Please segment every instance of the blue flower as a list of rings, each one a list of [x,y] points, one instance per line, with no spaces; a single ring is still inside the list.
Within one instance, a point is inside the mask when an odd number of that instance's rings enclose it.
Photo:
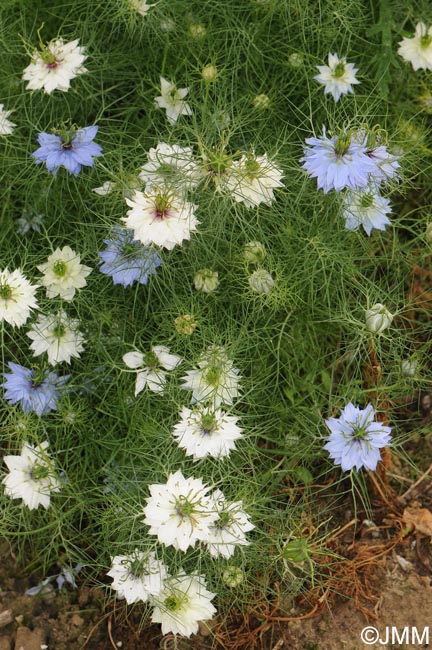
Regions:
[[[335,465],[341,465],[342,471],[348,471],[355,467],[359,471],[363,466],[368,470],[375,470],[378,462],[381,460],[380,449],[388,445],[391,438],[391,427],[386,426],[379,422],[374,421],[375,414],[373,406],[369,403],[363,411],[349,402],[342,411],[340,417],[326,420],[326,424],[331,433],[324,448],[330,452],[330,458],[334,460]]]
[[[4,373],[4,377],[6,381],[2,385],[5,389],[4,397],[11,404],[20,403],[23,410],[26,413],[33,411],[39,416],[46,415],[49,411],[57,409],[57,400],[59,396],[59,387],[65,383],[69,378],[69,376],[60,377],[55,373],[47,370],[43,373],[43,377],[35,381],[35,371],[9,361],[9,367],[12,373]]]
[[[127,229],[115,228],[112,233],[111,238],[103,241],[107,245],[107,249],[99,253],[102,263],[100,269],[101,272],[112,277],[114,284],[121,284],[123,287],[130,286],[136,281],[142,284],[146,284],[150,275],[156,273],[156,269],[162,263],[156,251],[146,247],[133,239],[133,232]]]
[[[346,133],[328,138],[325,127],[323,127],[323,135],[318,138],[306,138],[307,147],[304,147],[304,156],[300,161],[311,177],[317,178],[317,187],[323,189],[325,193],[332,189],[339,191],[345,188],[356,189],[367,187],[370,175],[376,173],[377,169],[376,162],[367,155],[365,145],[358,141],[354,134]]]
[[[51,134],[43,132],[38,134],[38,141],[41,146],[32,155],[38,164],[44,161],[48,170],[54,175],[62,165],[68,172],[76,176],[81,170],[82,166],[92,167],[95,164],[93,158],[102,155],[102,148],[97,144],[93,142],[98,130],[98,126],[89,126],[77,130],[77,131],[61,135]]]

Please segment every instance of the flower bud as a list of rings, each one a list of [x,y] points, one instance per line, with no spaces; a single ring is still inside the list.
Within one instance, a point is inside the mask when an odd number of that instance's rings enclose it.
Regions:
[[[251,274],[248,280],[249,284],[253,291],[258,292],[256,293],[266,294],[270,293],[274,286],[274,281],[270,273],[264,269],[258,269]]]
[[[202,78],[207,82],[211,82],[215,80],[218,74],[218,71],[215,65],[210,64],[208,65],[207,65],[202,69],[201,74]]]
[[[401,363],[401,370],[402,374],[408,377],[413,377],[416,373],[418,365],[418,362],[412,359],[404,359]]]
[[[242,570],[238,567],[232,565],[228,565],[224,571],[222,577],[223,580],[228,587],[233,588],[237,587],[243,582],[244,578],[244,574]]]
[[[303,60],[303,55],[299,53],[293,53],[289,55],[288,60],[289,64],[294,68],[298,68],[302,66],[303,64],[304,58]]]
[[[204,293],[210,293],[216,290],[219,284],[218,276],[218,272],[206,268],[200,270],[195,274],[194,279],[194,284],[196,289]]]
[[[270,101],[269,97],[265,94],[259,94],[254,98],[253,103],[254,108],[258,110],[264,110],[268,109],[270,105]]]
[[[201,23],[192,23],[189,28],[189,32],[192,38],[193,38],[197,40],[203,39],[206,34],[206,27]]]
[[[179,334],[188,336],[192,335],[195,330],[197,326],[197,322],[193,320],[192,316],[188,314],[184,314],[177,317],[174,321],[174,325],[176,330]]]
[[[245,260],[248,264],[261,264],[265,257],[265,248],[260,242],[256,241],[251,241],[245,244],[244,256]]]
[[[385,306],[378,302],[365,312],[366,326],[369,330],[371,332],[375,334],[381,334],[391,323],[394,317],[388,310]]]

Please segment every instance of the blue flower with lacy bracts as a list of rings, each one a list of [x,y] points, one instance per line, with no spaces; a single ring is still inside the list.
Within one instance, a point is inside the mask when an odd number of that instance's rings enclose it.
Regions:
[[[359,471],[363,466],[368,470],[375,470],[378,463],[381,459],[380,449],[388,445],[391,438],[391,427],[382,424],[374,420],[375,414],[373,406],[369,404],[363,410],[350,403],[342,410],[340,418],[330,418],[325,422],[331,433],[324,447],[330,454],[330,458],[334,460],[335,465],[340,465],[343,471],[348,471],[355,467]]]
[[[100,271],[106,275],[112,277],[114,284],[120,284],[124,287],[130,286],[136,281],[143,285],[147,284],[150,275],[155,274],[157,267],[161,265],[161,261],[156,251],[144,246],[134,239],[133,231],[126,229],[116,228],[112,231],[111,238],[103,241],[107,246],[106,250],[98,253],[102,261]]]
[[[102,155],[102,148],[97,144],[93,142],[98,130],[98,126],[89,126],[73,131],[66,132],[60,135],[42,132],[38,134],[38,141],[40,146],[32,155],[37,164],[45,162],[48,171],[54,175],[61,166],[65,167],[69,174],[78,175],[83,166],[93,167],[95,163],[94,158]]]
[[[54,372],[46,370],[37,377],[35,371],[31,370],[13,362],[8,363],[11,373],[4,373],[4,377],[6,381],[2,385],[5,390],[4,398],[11,404],[20,403],[23,410],[26,413],[33,411],[40,416],[45,415],[51,411],[57,409],[57,402],[60,390],[63,385],[69,378],[69,376],[60,377]]]
[[[317,186],[326,193],[332,189],[340,191],[345,188],[356,189],[367,187],[370,175],[376,173],[377,169],[376,162],[367,155],[365,146],[356,139],[354,134],[344,132],[340,136],[327,137],[325,127],[323,127],[323,135],[318,138],[308,138],[305,143],[310,146],[304,147],[304,156],[300,161],[310,176],[317,179]]]

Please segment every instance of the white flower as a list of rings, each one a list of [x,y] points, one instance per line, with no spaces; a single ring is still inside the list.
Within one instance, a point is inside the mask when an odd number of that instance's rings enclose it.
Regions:
[[[150,526],[149,534],[157,535],[159,542],[185,552],[189,546],[193,547],[197,541],[205,541],[209,536],[209,526],[219,517],[212,507],[211,499],[207,494],[209,488],[203,484],[202,479],[185,478],[180,470],[169,476],[166,484],[151,484],[149,488],[151,496],[147,498],[147,504],[144,509],[145,518],[144,523]]]
[[[151,620],[155,623],[161,623],[161,630],[163,635],[171,633],[188,637],[198,632],[199,628],[199,621],[210,620],[216,613],[216,609],[211,602],[215,594],[207,590],[204,577],[199,575],[187,575],[182,573],[167,580],[162,591],[154,602],[154,608]]]
[[[21,498],[26,506],[32,510],[41,505],[45,508],[49,507],[51,493],[60,491],[61,486],[54,473],[54,463],[46,451],[50,443],[46,441],[35,447],[24,442],[20,456],[11,455],[5,456],[4,460],[10,472],[2,481],[5,486],[5,493],[12,498]]]
[[[41,279],[41,284],[46,287],[48,299],[58,296],[67,301],[71,301],[75,294],[75,290],[83,287],[87,284],[85,278],[90,274],[92,269],[80,263],[80,256],[67,245],[61,249],[57,248],[48,258],[47,262],[37,267],[44,275]]]
[[[21,326],[26,322],[30,315],[31,309],[37,308],[38,304],[35,295],[38,285],[31,285],[18,268],[10,273],[7,268],[0,272],[0,321],[4,320],[14,326]]]
[[[365,311],[366,326],[372,333],[376,334],[380,334],[388,327],[389,327],[394,317],[383,304],[379,303],[375,303],[370,309]]]
[[[68,318],[65,312],[61,311],[56,314],[47,315],[40,315],[37,321],[26,335],[33,341],[30,346],[35,357],[47,352],[48,356],[48,360],[51,365],[63,362],[70,363],[72,357],[80,358],[80,353],[84,350],[83,346],[84,338],[82,334],[78,329],[79,324],[79,320]]]
[[[137,370],[136,384],[135,389],[135,396],[139,394],[146,386],[153,392],[163,394],[167,378],[165,371],[171,371],[181,363],[181,357],[169,353],[169,349],[164,346],[152,346],[150,351],[146,353],[142,353],[138,351],[134,351],[127,353],[123,356],[123,360],[127,367]]]
[[[202,178],[203,173],[199,164],[194,160],[192,147],[183,147],[179,145],[170,145],[166,143],[159,143],[155,148],[151,148],[147,154],[148,162],[141,167],[139,177],[146,185],[147,191],[153,187],[164,186],[171,187],[181,191],[195,188]]]
[[[133,194],[132,199],[126,198],[126,202],[132,209],[128,211],[127,217],[121,219],[128,227],[134,231],[134,239],[145,245],[154,244],[172,250],[176,244],[182,245],[183,240],[189,240],[192,232],[196,231],[199,223],[195,216],[196,205],[186,201],[182,195],[153,188],[148,192],[144,193],[137,191]]]
[[[194,285],[197,291],[200,291],[204,293],[211,293],[216,290],[219,284],[218,276],[218,272],[206,268],[198,271],[194,276]]]
[[[240,378],[238,369],[234,368],[233,363],[227,356],[224,348],[217,346],[210,346],[207,350],[201,357],[198,363],[198,369],[187,371],[186,375],[182,378],[184,381],[181,388],[190,389],[193,391],[191,403],[200,402],[210,402],[216,408],[223,404],[232,404],[234,398],[239,395],[239,382]]]
[[[324,94],[331,93],[337,103],[342,94],[346,94],[354,92],[351,85],[360,83],[354,75],[359,71],[353,64],[347,63],[345,58],[339,59],[338,55],[329,53],[328,58],[328,66],[317,66],[320,74],[314,77],[315,80],[324,85]]]
[[[242,437],[242,429],[237,426],[238,417],[229,415],[222,410],[204,406],[196,406],[193,410],[183,406],[181,413],[181,421],[174,426],[173,435],[177,440],[179,447],[185,450],[186,454],[193,457],[195,461],[208,456],[219,458],[228,456],[235,447],[235,441]]]
[[[258,293],[267,294],[271,292],[274,286],[274,281],[270,273],[264,269],[257,269],[248,277],[248,282],[252,290]]]
[[[371,235],[372,229],[385,230],[386,226],[391,224],[390,219],[386,216],[391,212],[390,201],[380,195],[376,189],[370,189],[348,192],[347,193],[344,200],[343,213],[345,220],[345,228],[348,230],[354,230],[362,226],[369,237]]]
[[[244,203],[247,208],[253,207],[263,203],[267,205],[271,204],[275,198],[272,190],[283,187],[281,180],[284,177],[282,171],[273,163],[268,158],[267,154],[260,156],[250,155],[243,155],[238,161],[233,161],[224,178],[222,190],[230,191],[235,201]]]
[[[192,110],[189,104],[183,101],[189,92],[189,88],[177,88],[175,84],[171,83],[164,78],[160,76],[161,88],[161,96],[155,97],[155,102],[158,107],[166,109],[167,120],[172,124],[176,122],[179,116],[184,115],[188,116],[192,114]]]
[[[150,596],[157,596],[161,592],[165,579],[169,576],[163,562],[157,560],[153,552],[147,553],[136,549],[130,555],[116,556],[112,558],[112,565],[110,571],[106,574],[114,579],[110,587],[117,591],[118,596],[124,598],[129,605],[139,601],[146,602]]]
[[[411,63],[414,70],[423,69],[432,70],[432,27],[427,28],[423,22],[419,22],[416,26],[415,32],[415,36],[411,38],[404,38],[399,44],[398,54],[405,60]]]
[[[141,15],[145,16],[151,7],[155,5],[151,4],[147,4],[147,0],[129,0],[129,4],[131,8]]]
[[[4,105],[0,103],[0,135],[8,135],[13,132],[13,128],[16,124],[7,119],[12,112],[11,110],[4,110]]]
[[[71,79],[88,71],[83,65],[87,57],[84,54],[84,48],[79,46],[79,40],[77,39],[68,43],[64,43],[63,39],[55,39],[49,43],[40,51],[34,50],[31,63],[25,69],[23,75],[23,80],[28,81],[27,89],[34,90],[43,88],[48,95],[56,89],[63,91],[69,91]]]
[[[227,502],[225,497],[220,490],[215,490],[212,497],[214,508],[218,515],[218,519],[210,526],[210,537],[206,542],[206,546],[212,556],[215,557],[221,556],[227,559],[233,555],[237,545],[248,545],[249,541],[246,538],[246,533],[256,527],[249,520],[249,515],[242,508],[243,506],[242,501],[232,502]]]
[[[115,182],[111,181],[105,181],[102,186],[95,188],[92,189],[93,192],[101,196],[105,196],[111,194],[116,184]]]

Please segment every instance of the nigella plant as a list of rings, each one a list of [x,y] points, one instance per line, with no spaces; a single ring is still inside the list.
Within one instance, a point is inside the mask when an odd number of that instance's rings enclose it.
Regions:
[[[47,370],[40,373],[31,369],[26,368],[13,362],[9,362],[10,373],[4,373],[5,382],[2,385],[5,390],[4,397],[10,404],[20,403],[23,410],[26,413],[33,411],[40,416],[47,415],[51,410],[57,410],[57,402],[61,388],[68,380],[69,376],[60,377],[54,372]]]
[[[102,147],[93,141],[96,136],[99,127],[95,125],[87,127],[76,129],[63,130],[56,133],[49,133],[43,132],[38,134],[38,141],[40,146],[32,155],[37,164],[45,162],[48,171],[54,175],[62,165],[70,174],[77,176],[83,166],[93,167],[95,162],[94,158],[102,155]]]
[[[135,282],[146,285],[150,275],[155,274],[157,267],[161,265],[161,261],[156,251],[144,246],[137,241],[134,241],[133,233],[130,229],[114,228],[109,239],[103,241],[108,246],[104,251],[99,252],[99,256],[102,260],[100,270],[103,274],[110,276],[113,280],[113,284],[120,284],[124,287],[131,286]]]

